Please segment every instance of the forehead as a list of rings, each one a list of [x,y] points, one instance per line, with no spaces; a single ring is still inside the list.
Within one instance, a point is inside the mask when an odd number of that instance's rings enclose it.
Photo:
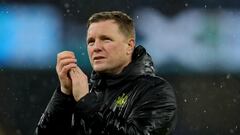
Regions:
[[[119,27],[117,23],[113,20],[107,20],[105,21],[95,22],[91,24],[90,25],[87,32],[88,36],[94,34],[106,33],[104,34],[110,33],[108,34],[115,32],[119,32]]]

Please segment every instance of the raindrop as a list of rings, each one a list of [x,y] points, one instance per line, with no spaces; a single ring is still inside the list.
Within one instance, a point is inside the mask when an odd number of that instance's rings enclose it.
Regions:
[[[204,8],[207,8],[207,5],[204,5]]]
[[[77,13],[80,13],[80,10],[77,10]]]
[[[207,129],[210,127],[206,126]]]
[[[196,103],[198,100],[198,98],[196,97],[194,99]]]
[[[234,133],[234,130],[232,129],[231,128],[229,132],[232,134]]]
[[[184,102],[187,103],[187,99],[184,99]]]
[[[16,132],[17,135],[21,135],[21,130],[19,129],[17,129]]]
[[[217,85],[215,84],[217,83],[213,82],[213,86]]]
[[[139,16],[136,16],[137,19],[139,19]]]
[[[205,113],[208,111],[204,110],[202,111]]]
[[[235,99],[233,99],[233,102],[236,103],[238,101]]]
[[[64,6],[65,8],[69,8],[71,6],[67,3],[65,3]]]
[[[230,79],[231,75],[232,74],[227,74],[226,79]]]
[[[82,56],[86,54],[84,53],[83,51],[81,54]]]
[[[223,88],[223,85],[220,85],[220,88]]]
[[[188,3],[183,4],[186,6],[184,7],[188,7]]]
[[[70,9],[67,9],[66,12],[69,13],[70,13]]]
[[[238,129],[238,125],[237,126],[236,124],[235,129]]]

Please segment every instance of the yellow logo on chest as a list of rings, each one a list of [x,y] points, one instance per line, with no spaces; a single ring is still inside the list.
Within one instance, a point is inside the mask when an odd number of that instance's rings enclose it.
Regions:
[[[128,98],[128,94],[127,96],[124,92],[121,97],[120,95],[115,102],[115,105],[118,107],[123,107],[126,103]]]

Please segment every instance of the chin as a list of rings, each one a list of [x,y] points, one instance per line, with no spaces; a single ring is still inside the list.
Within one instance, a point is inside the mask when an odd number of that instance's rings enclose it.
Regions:
[[[93,68],[95,72],[103,72],[107,69],[105,67],[97,65],[98,66],[94,66]]]

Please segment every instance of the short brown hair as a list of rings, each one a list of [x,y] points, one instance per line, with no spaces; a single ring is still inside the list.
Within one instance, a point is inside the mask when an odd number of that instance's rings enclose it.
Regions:
[[[103,12],[99,12],[92,15],[88,20],[87,25],[87,29],[92,23],[101,22],[99,21],[113,20],[118,24],[119,28],[120,31],[127,37],[133,37],[135,40],[135,30],[134,26],[133,19],[125,13],[124,13],[120,11],[107,11]]]

